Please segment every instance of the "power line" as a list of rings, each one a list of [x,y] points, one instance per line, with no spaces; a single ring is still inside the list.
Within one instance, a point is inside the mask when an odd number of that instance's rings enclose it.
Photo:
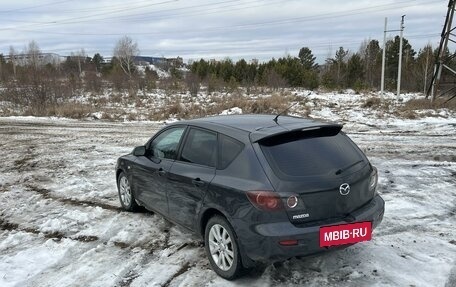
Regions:
[[[50,24],[75,24],[87,22],[103,20],[110,19],[116,19],[120,17],[130,17],[140,15],[140,16],[149,14],[152,12],[143,13],[139,13],[131,15],[123,15],[106,17],[102,18],[98,18],[86,20],[79,20],[81,19],[85,19],[97,16],[101,16],[138,9],[145,8],[159,4],[165,4],[180,1],[178,0],[171,0],[166,2],[144,5],[142,6],[132,7],[129,5],[119,9],[106,11],[106,12],[88,15],[70,18],[67,18],[62,20],[50,22],[42,22],[41,24],[49,25]],[[206,7],[211,6],[222,4],[243,1],[241,0],[227,0],[225,1],[217,2],[195,5],[186,6],[182,7],[165,9],[153,11],[152,13],[160,13],[179,10],[186,10],[196,8]],[[7,19],[6,20],[13,21],[15,20]],[[26,23],[28,21],[20,21]]]
[[[56,5],[68,2],[72,2],[72,0],[64,0],[66,1],[61,1],[51,2],[49,3],[32,6],[20,8],[13,9],[0,11],[0,13],[7,13],[19,11],[26,10],[34,9],[36,8],[50,6]]]
[[[120,20],[127,19],[131,19],[134,17],[145,15],[150,15],[152,12],[141,13],[125,16],[114,16],[91,19],[86,18],[92,18],[96,16],[102,16],[135,9],[142,8],[145,6],[139,6],[127,9],[123,9],[95,14],[60,20],[58,21],[46,22],[40,23],[49,26],[67,24],[74,24],[90,22],[103,20],[114,19]],[[409,0],[400,2],[373,6],[343,11],[322,14],[314,16],[308,16],[292,18],[284,20],[279,20],[269,21],[265,23],[281,22],[285,21],[290,23],[299,22],[308,18],[316,17],[316,18],[325,16],[329,18],[342,12],[359,12],[356,13],[345,15],[346,16],[354,15],[362,13],[366,11],[373,10],[373,12],[388,10],[396,8],[408,7],[407,3],[417,2],[417,0]],[[241,0],[230,0],[221,2],[182,7],[160,10],[153,12],[152,13],[161,13],[169,11],[184,10],[197,7],[198,8],[221,4],[233,2],[238,2]],[[185,12],[185,13],[161,15],[159,17],[155,17],[154,20],[166,17],[183,16],[190,13]],[[194,15],[198,15],[205,14],[203,15],[215,14],[204,10],[199,10],[203,13],[195,14],[191,11]],[[230,9],[221,11],[225,13],[240,9]],[[377,8],[387,7],[394,6],[393,8],[378,10]],[[135,19],[138,21],[151,19],[149,18]],[[432,1],[424,4],[434,3],[440,1]],[[215,13],[220,13],[220,11],[216,11]],[[258,25],[254,23],[250,25]],[[7,29],[9,28],[0,29],[1,30]],[[172,2],[171,0],[166,2]],[[10,28],[14,30],[14,27]],[[152,4],[146,5],[149,6]],[[87,20],[80,20],[85,19]]]
[[[180,0],[166,0],[166,1],[144,5],[142,6],[131,7],[119,9],[114,10],[106,12],[93,14],[89,15],[75,17],[62,20],[57,20],[49,22],[41,22],[38,24],[43,24],[44,26],[49,25],[61,24],[76,23],[84,22],[84,20],[80,20],[72,22],[64,22],[66,21],[70,21],[80,19],[85,19],[97,16],[101,16],[111,14],[122,13],[126,11],[129,11],[154,6],[165,4],[166,4],[179,1]],[[33,22],[25,21],[21,21],[21,22],[28,23],[35,23]],[[3,28],[5,29],[0,29],[1,30],[7,30],[10,28]],[[10,21],[14,21],[16,20],[6,19],[6,20]],[[29,25],[28,25],[24,27],[31,26]]]
[[[90,12],[96,9],[97,10],[111,10],[119,8],[126,8],[139,3],[143,4],[148,1],[146,0],[142,0],[138,1],[128,1],[128,4],[116,4],[118,5],[113,4],[101,6],[92,6],[89,8],[69,9],[61,10],[57,10],[58,14],[71,14],[85,12]],[[37,11],[16,11],[20,14],[24,14],[37,13]],[[44,5],[39,5],[37,6],[33,6],[34,8],[41,7]],[[71,0],[69,1],[61,1],[64,2],[72,2]],[[94,3],[90,3],[85,6],[91,6],[89,5]],[[61,2],[56,2],[59,3]],[[2,12],[1,10],[0,13]]]
[[[254,29],[272,25],[279,25],[302,22],[315,21],[331,18],[335,18],[344,17],[367,13],[372,13],[405,7],[409,7],[411,5],[404,5],[408,3],[415,2],[417,0],[410,0],[397,3],[393,3],[367,7],[355,9],[309,16],[292,18],[252,23],[225,26],[205,27],[204,33],[227,30],[233,31],[234,29],[243,30]],[[193,29],[161,32],[153,31],[155,32],[135,32],[101,33],[86,33],[43,31],[12,28],[3,28],[6,30],[13,30],[27,32],[47,34],[68,35],[95,36],[115,36],[128,34],[131,35],[159,35],[173,33],[193,33],[198,32]],[[432,2],[418,3],[421,4],[428,5],[439,1],[430,1]]]
[[[164,19],[177,16],[184,17],[202,15],[207,15],[216,14],[221,12],[225,13],[240,10],[266,6],[286,2],[286,0],[273,1],[268,3],[263,3],[251,6],[239,6],[251,3],[259,3],[255,0],[253,1],[244,1],[239,4],[233,4],[216,7],[201,9],[194,11],[177,13],[173,14],[164,14],[163,12],[173,11],[180,10],[189,10],[185,7],[156,11],[126,16],[120,16],[115,18],[116,21],[123,21],[134,22],[148,20],[153,16],[153,20]],[[95,19],[97,22],[105,20],[115,20],[109,17],[102,19]],[[226,1],[224,2],[219,2],[219,4],[223,4],[238,1]],[[146,16],[147,15],[149,17],[136,18],[139,16]],[[232,7],[236,7],[232,9],[225,9]],[[195,6],[191,8],[201,8]],[[209,12],[212,10],[217,10],[215,11]],[[110,23],[111,21],[107,22]]]
[[[92,22],[104,22],[103,20],[111,19],[112,20],[116,19],[116,22],[123,21],[133,22],[142,21],[140,22],[151,18],[135,18],[139,15],[149,15],[159,13],[159,16],[155,16],[154,20],[167,18],[170,17],[181,16],[185,17],[199,15],[206,15],[215,14],[221,12],[227,12],[226,8],[235,7],[239,7],[228,11],[240,10],[266,6],[286,2],[286,0],[278,0],[267,3],[263,3],[259,5],[247,6],[241,6],[238,4],[232,4],[223,6],[208,8],[191,12],[185,12],[177,14],[167,14],[163,15],[162,11],[185,10],[207,6],[211,5],[211,6],[225,3],[238,2],[242,0],[232,0],[228,1],[220,2],[201,5],[189,6],[171,9],[159,10],[151,12],[144,13],[127,16],[119,16],[103,18],[85,20],[81,21],[65,22],[60,22],[56,21],[50,22],[35,22],[19,20],[14,20],[6,19],[13,22],[35,23],[38,24],[70,24]],[[257,3],[257,0],[250,1],[241,3],[241,5],[252,3]],[[7,28],[5,29],[0,29],[1,30],[16,29],[18,28]],[[113,21],[109,21],[106,23],[110,23]],[[123,35],[124,33],[118,33]]]

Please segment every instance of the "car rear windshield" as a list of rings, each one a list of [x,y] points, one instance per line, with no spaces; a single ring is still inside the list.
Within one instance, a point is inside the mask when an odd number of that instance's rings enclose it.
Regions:
[[[289,176],[313,176],[322,175],[330,173],[339,174],[343,171],[358,165],[363,166],[362,162],[367,162],[367,160],[360,150],[351,141],[344,133],[337,133],[336,135],[320,134],[316,131],[314,132],[304,132],[290,133],[266,139],[260,142],[261,148],[272,169],[280,175]]]

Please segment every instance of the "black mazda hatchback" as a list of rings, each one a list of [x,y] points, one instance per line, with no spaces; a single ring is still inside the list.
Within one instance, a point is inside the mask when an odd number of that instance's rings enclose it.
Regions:
[[[373,229],[382,221],[384,212],[384,200],[376,193],[377,171],[362,152],[341,129],[341,125],[288,116],[256,115],[234,115],[210,117],[178,122],[166,126],[152,137],[145,145],[134,148],[132,153],[119,158],[116,167],[116,174],[120,203],[125,210],[133,211],[140,206],[162,215],[167,219],[192,231],[204,238],[205,248],[210,264],[215,272],[226,279],[232,279],[238,276],[244,268],[252,267],[257,262],[272,262],[346,246],[371,239]]]

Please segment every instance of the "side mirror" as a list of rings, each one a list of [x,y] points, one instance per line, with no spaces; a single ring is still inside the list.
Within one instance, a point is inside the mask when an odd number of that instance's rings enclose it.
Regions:
[[[144,156],[146,154],[146,150],[145,146],[138,146],[134,148],[132,154],[135,156]]]

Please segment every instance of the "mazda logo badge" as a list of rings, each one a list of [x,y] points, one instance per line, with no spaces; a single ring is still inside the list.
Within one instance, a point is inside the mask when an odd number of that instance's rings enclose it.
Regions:
[[[341,183],[339,190],[340,194],[344,196],[349,194],[350,192],[350,187],[348,183],[343,183],[342,185]]]

